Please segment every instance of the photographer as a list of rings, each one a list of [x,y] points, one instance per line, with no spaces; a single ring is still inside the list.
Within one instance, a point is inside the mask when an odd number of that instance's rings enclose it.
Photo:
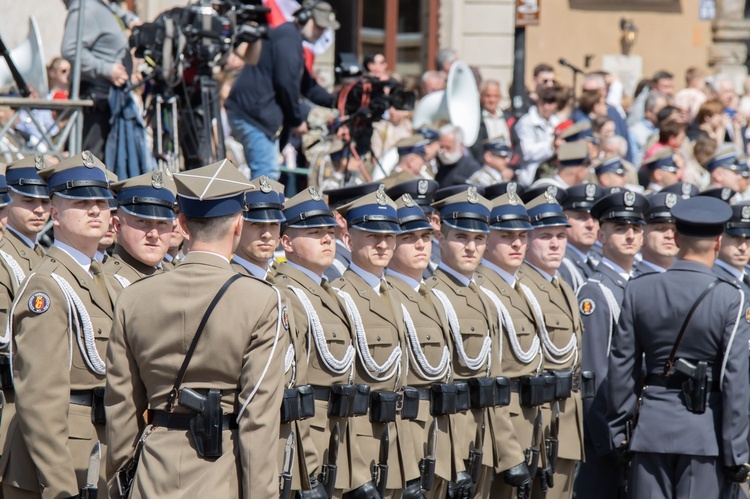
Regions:
[[[331,107],[335,106],[335,97],[318,85],[304,66],[302,41],[313,43],[329,28],[335,30],[340,26],[329,3],[306,0],[294,15],[294,21],[283,24],[269,31],[267,38],[262,41],[261,55],[257,66],[246,65],[239,75],[225,104],[229,121],[236,139],[242,143],[253,178],[265,175],[273,179],[279,179],[279,140],[282,130],[298,135],[304,135],[308,130],[300,105],[301,94],[320,106]]]

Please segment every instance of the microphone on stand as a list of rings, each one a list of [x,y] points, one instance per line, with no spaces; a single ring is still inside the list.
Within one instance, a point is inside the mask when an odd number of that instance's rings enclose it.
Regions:
[[[576,73],[584,74],[584,71],[572,64],[564,58],[560,58],[558,61],[559,64],[570,69]]]

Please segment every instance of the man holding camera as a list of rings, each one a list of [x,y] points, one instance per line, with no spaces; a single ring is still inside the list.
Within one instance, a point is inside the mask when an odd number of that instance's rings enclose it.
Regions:
[[[261,54],[257,65],[245,65],[237,79],[225,103],[227,114],[234,136],[242,143],[247,161],[251,169],[253,178],[264,175],[274,180],[279,179],[279,141],[283,131],[286,142],[290,132],[295,135],[304,135],[308,130],[300,100],[302,95],[318,105],[332,108],[335,104],[335,97],[324,90],[306,70],[303,56],[302,41],[313,43],[321,37],[326,29],[337,30],[340,26],[330,4],[326,2],[306,0],[294,15],[294,21],[283,24],[269,31],[266,39],[262,40]]]

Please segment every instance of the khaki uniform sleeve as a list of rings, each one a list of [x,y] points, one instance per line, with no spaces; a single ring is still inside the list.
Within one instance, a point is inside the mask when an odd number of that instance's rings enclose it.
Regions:
[[[17,416],[24,442],[37,471],[43,498],[69,497],[79,494],[73,458],[68,448],[70,385],[70,340],[68,331],[67,304],[57,284],[50,278],[31,275],[24,293],[19,297],[13,317],[13,369]],[[29,298],[36,293],[45,293],[49,299],[48,309],[40,313],[30,311]],[[77,349],[75,338],[72,345]]]
[[[288,344],[288,335],[283,327],[278,324],[279,312],[275,290],[260,311],[259,319],[250,333],[251,339],[244,354],[240,384],[241,391],[239,398],[240,406],[244,405],[251,393],[255,392],[239,421],[239,448],[242,471],[243,498],[278,497],[278,466],[275,459],[269,459],[277,445],[280,423],[280,409],[283,392],[284,367],[284,357]]]
[[[124,328],[125,312],[119,305],[115,311],[115,317],[109,339],[107,353],[107,370],[105,400],[107,420],[106,432],[108,445],[106,476],[110,486],[110,497],[117,497],[116,485],[113,480],[114,473],[133,456],[135,445],[145,424],[143,416],[148,404],[145,386],[141,380],[139,370],[127,340],[127,333]]]

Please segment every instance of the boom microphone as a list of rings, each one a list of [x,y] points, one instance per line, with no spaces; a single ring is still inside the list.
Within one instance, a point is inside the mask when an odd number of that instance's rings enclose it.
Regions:
[[[560,58],[558,61],[559,64],[572,70],[576,73],[581,73],[583,75],[584,71],[572,64],[564,58]]]

